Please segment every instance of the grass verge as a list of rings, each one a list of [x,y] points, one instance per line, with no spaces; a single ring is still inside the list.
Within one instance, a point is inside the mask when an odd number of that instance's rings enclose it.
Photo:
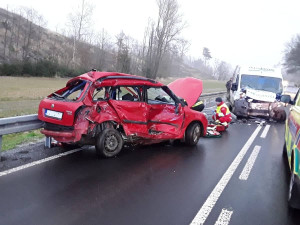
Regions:
[[[12,134],[6,135],[3,136],[2,141],[2,151],[4,151],[9,150],[14,148],[18,145],[40,139],[44,137],[44,135],[40,133],[40,130],[36,130],[32,131],[26,132]]]

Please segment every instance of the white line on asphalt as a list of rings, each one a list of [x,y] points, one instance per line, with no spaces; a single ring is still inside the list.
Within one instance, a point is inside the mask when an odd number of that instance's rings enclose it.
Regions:
[[[252,153],[251,154],[246,164],[239,177],[240,180],[247,180],[251,172],[253,166],[260,151],[261,147],[262,146],[255,146]]]
[[[228,225],[230,221],[231,217],[233,213],[233,211],[232,210],[222,209],[222,210],[219,216],[217,221],[216,221],[215,225]]]
[[[262,125],[259,125],[248,140],[243,147],[222,177],[209,196],[193,220],[192,219],[191,225],[193,225],[198,224],[196,225],[204,224],[211,211],[215,205],[218,199],[222,193],[232,176],[235,171],[242,160],[247,151],[255,139],[261,129]]]
[[[217,108],[214,106],[210,107],[204,108],[207,109]]]
[[[268,132],[270,127],[270,125],[266,125],[266,126],[263,131],[260,137],[262,138],[266,138]]]
[[[83,150],[80,148],[78,149],[72,150],[67,152],[61,153],[57,155],[53,156],[43,159],[26,164],[21,166],[4,171],[0,172],[0,177],[3,176],[8,175],[8,174],[16,172],[27,168],[32,167],[36,165],[41,164],[45,162],[47,162],[51,160],[56,159],[67,155]]]

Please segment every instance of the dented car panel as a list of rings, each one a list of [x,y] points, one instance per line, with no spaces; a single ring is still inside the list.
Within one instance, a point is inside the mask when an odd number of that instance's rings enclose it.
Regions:
[[[142,77],[125,74],[92,71],[72,79],[67,83],[66,87],[58,90],[40,102],[38,118],[45,122],[44,128],[40,131],[47,136],[52,137],[59,142],[68,143],[95,144],[97,148],[107,157],[111,157],[119,152],[124,142],[139,144],[146,144],[157,143],[162,141],[178,139],[185,140],[190,144],[197,144],[199,137],[206,134],[207,122],[206,117],[202,113],[192,110],[181,102],[177,96],[166,86],[158,82]],[[195,123],[199,124],[200,132],[195,128],[196,126],[190,126]]]

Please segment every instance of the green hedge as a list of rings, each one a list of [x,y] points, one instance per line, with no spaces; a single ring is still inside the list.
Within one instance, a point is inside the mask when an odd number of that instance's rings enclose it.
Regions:
[[[0,76],[21,76],[25,75],[43,77],[65,76],[72,77],[85,73],[88,70],[84,69],[71,69],[65,66],[59,64],[55,62],[47,60],[40,60],[34,63],[29,61],[25,62],[18,62],[9,64],[5,63],[0,65]]]

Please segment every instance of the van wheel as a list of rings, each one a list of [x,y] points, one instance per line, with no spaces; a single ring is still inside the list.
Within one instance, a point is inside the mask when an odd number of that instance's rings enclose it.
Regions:
[[[185,142],[187,145],[194,146],[197,144],[200,138],[201,134],[201,127],[199,123],[195,123],[191,125],[190,124],[186,131],[185,138]]]
[[[300,206],[298,197],[299,198],[300,196],[298,196],[298,192],[297,188],[298,188],[296,185],[295,181],[295,177],[296,175],[292,172],[290,180],[289,188],[288,203],[291,208],[299,208]]]
[[[298,188],[299,188],[296,183],[295,180],[294,167],[293,163],[292,161],[291,169],[291,173],[289,187],[288,199],[288,203],[291,208],[300,208],[299,192]],[[292,159],[290,160],[293,160],[293,156]]]
[[[282,154],[283,158],[287,159],[287,155],[286,142],[284,142]]]
[[[104,129],[99,135],[96,141],[96,153],[99,155],[107,158],[116,156],[121,150],[124,142],[122,137],[120,133],[115,129],[111,128],[106,128],[108,129]]]

